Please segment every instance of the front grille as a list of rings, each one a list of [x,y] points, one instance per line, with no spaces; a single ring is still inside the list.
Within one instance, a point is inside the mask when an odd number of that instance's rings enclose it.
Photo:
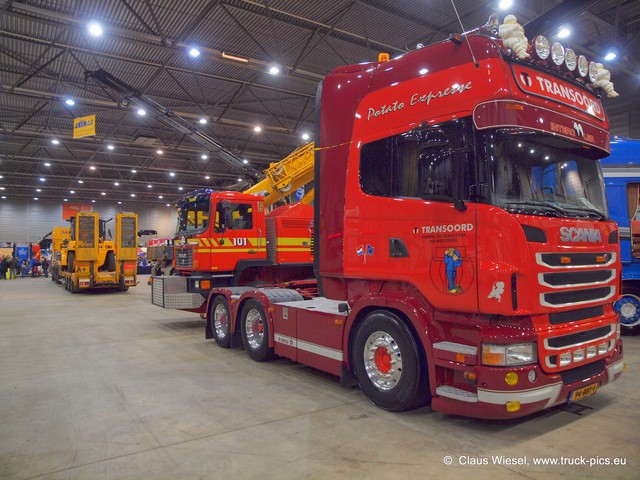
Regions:
[[[597,339],[604,338],[612,332],[612,325],[608,325],[599,328],[567,335],[549,338],[547,342],[548,347],[556,349],[564,348],[581,344],[587,342],[593,341]]]
[[[563,384],[569,384],[588,379],[589,378],[602,372],[605,367],[605,360],[600,360],[583,366],[560,372]]]
[[[609,269],[603,270],[573,271],[548,273],[542,274],[542,278],[540,283],[549,285],[553,287],[571,285],[585,285],[602,284],[614,278],[615,274],[615,270]]]
[[[175,261],[177,267],[188,268],[193,268],[193,248],[183,248],[181,249],[177,249],[175,253]]]
[[[596,318],[604,315],[604,310],[603,306],[596,306],[576,310],[572,310],[558,313],[549,313],[549,324],[556,325],[588,319]]]
[[[544,305],[553,307],[575,305],[598,301],[603,301],[612,297],[615,289],[613,286],[605,286],[607,287],[602,287],[578,290],[565,291],[561,292],[554,292],[541,294],[541,303]]]

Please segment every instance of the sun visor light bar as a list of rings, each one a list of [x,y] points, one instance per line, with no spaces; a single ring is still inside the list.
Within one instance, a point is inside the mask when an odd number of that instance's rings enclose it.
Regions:
[[[548,39],[542,35],[535,36],[530,44],[525,36],[523,27],[517,23],[516,17],[512,15],[506,15],[503,23],[498,28],[498,34],[506,50],[506,54],[519,60],[531,62],[537,65],[561,72],[562,74],[575,80],[594,90],[601,89],[609,98],[618,96],[610,79],[610,73],[601,63],[591,62],[583,55],[578,55],[570,48],[566,49],[561,43],[557,42],[550,43]]]

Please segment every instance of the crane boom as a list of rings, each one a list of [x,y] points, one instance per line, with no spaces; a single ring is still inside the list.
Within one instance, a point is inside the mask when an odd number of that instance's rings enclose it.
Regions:
[[[234,154],[209,136],[199,130],[191,123],[143,94],[138,90],[112,75],[103,69],[92,71],[85,71],[85,79],[92,78],[107,87],[122,95],[134,104],[147,110],[158,120],[180,132],[187,137],[207,150],[210,154],[218,157],[230,166],[255,182],[262,180],[263,176],[261,172],[249,166]]]
[[[270,167],[264,170],[265,178],[248,189],[244,190],[244,193],[254,194],[258,194],[264,197],[265,207],[269,207],[280,200],[284,201],[285,197],[289,195],[299,188],[313,181],[314,175],[314,142],[310,142],[296,150],[282,160],[276,163],[271,163]]]

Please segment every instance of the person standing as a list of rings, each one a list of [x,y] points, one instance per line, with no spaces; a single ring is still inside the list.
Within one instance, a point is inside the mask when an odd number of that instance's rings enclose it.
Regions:
[[[49,260],[45,257],[44,257],[41,263],[41,265],[43,272],[45,278],[48,278],[48,271],[50,264]]]

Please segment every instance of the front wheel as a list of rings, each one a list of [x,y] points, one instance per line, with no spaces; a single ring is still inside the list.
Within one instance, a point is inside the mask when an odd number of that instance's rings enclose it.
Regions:
[[[256,361],[264,361],[273,357],[273,348],[269,348],[269,330],[267,318],[263,308],[260,302],[254,299],[249,299],[243,307],[241,317],[241,331],[244,347],[250,357]]]
[[[372,402],[381,408],[391,411],[402,411],[418,407],[428,401],[429,395],[426,379],[426,363],[419,351],[413,336],[403,322],[393,312],[377,311],[369,314],[358,327],[354,338],[352,360],[355,374],[361,389]]]
[[[230,320],[229,306],[225,297],[217,296],[209,312],[209,322],[214,339],[219,346],[225,348],[229,348],[231,343]]]
[[[636,335],[640,334],[640,289],[636,288],[635,286],[623,285],[623,296],[615,303],[615,310],[620,314],[621,334],[626,335]]]

